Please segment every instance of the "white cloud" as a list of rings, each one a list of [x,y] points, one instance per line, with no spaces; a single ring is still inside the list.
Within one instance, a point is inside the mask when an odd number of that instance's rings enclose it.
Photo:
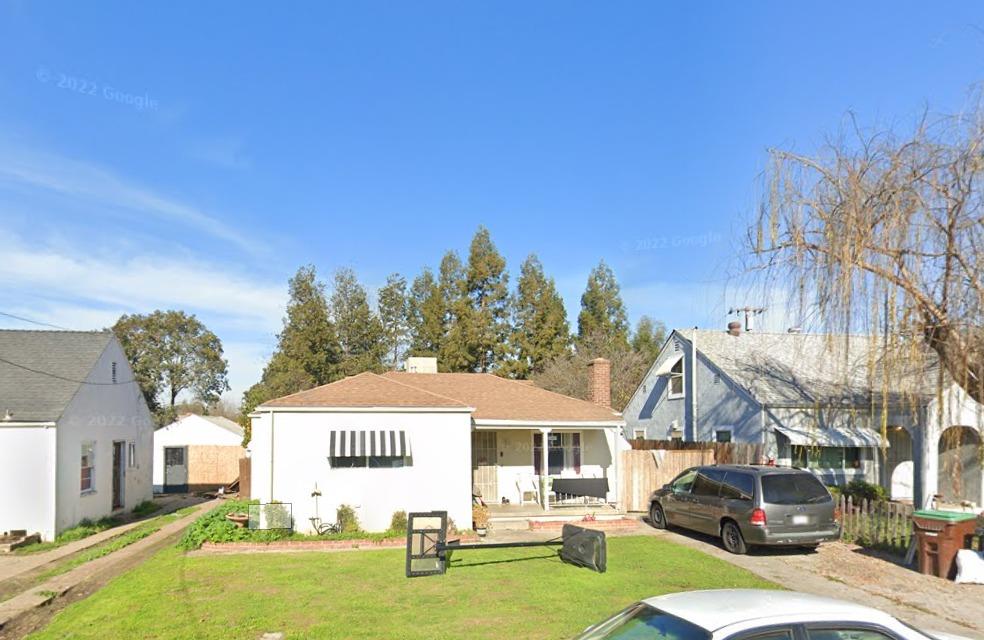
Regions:
[[[109,171],[93,165],[54,155],[20,151],[16,152],[0,152],[0,180],[24,187],[39,189],[104,206],[179,223],[206,233],[212,237],[226,241],[253,253],[262,251],[262,244],[254,241],[227,224],[195,207],[164,196],[144,187],[128,182]]]

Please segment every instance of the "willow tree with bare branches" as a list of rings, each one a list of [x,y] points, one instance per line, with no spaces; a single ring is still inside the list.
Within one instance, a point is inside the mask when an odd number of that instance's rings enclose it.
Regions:
[[[906,133],[862,130],[852,118],[850,132],[828,140],[816,153],[806,155],[784,150],[771,150],[760,213],[748,236],[757,269],[765,273],[768,282],[794,292],[799,313],[813,316],[827,333],[864,333],[878,336],[887,348],[880,351],[898,367],[877,363],[883,389],[897,390],[920,363],[938,364],[937,390],[940,394],[949,377],[979,403],[984,403],[984,263],[984,113],[979,102],[969,112],[937,118],[924,117]]]

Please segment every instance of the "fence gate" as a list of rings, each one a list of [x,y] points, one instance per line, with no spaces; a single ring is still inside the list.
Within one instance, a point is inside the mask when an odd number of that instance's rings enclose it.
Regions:
[[[497,458],[498,454],[496,432],[484,431],[472,431],[472,455],[473,487],[479,490],[484,500],[488,503],[495,503],[499,501],[499,493],[497,477]]]
[[[691,467],[715,463],[715,451],[708,450],[631,450],[622,452],[620,460],[620,495],[623,509],[627,511],[647,511],[649,506],[648,499],[652,492],[667,483],[683,471]]]

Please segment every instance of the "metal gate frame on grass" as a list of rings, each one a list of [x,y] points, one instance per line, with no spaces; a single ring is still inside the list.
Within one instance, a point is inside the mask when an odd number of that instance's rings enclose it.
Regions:
[[[458,550],[560,546],[559,557],[566,563],[588,568],[603,574],[607,568],[607,546],[604,532],[588,529],[571,524],[564,524],[561,537],[546,541],[526,542],[461,544],[459,540],[447,541],[447,529],[448,517],[446,511],[413,512],[408,515],[406,556],[406,578],[445,574],[453,552]]]
[[[293,530],[294,526],[292,511],[292,503],[282,502],[269,502],[271,503],[248,504],[248,528],[256,530]]]

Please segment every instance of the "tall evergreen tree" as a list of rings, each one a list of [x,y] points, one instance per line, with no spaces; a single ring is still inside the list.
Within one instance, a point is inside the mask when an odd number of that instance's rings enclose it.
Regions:
[[[585,291],[581,299],[581,309],[578,319],[578,339],[582,340],[599,333],[619,347],[628,347],[629,326],[626,311],[621,297],[619,285],[611,268],[602,260],[590,273]]]
[[[313,265],[300,268],[289,282],[289,302],[276,349],[264,370],[261,379],[244,393],[241,411],[241,420],[246,432],[244,442],[249,443],[250,420],[248,416],[254,408],[267,400],[328,383],[340,377],[338,369],[340,349],[334,325],[331,321],[323,284],[318,279]]]
[[[631,343],[632,349],[644,357],[646,361],[650,363],[654,362],[665,339],[666,333],[666,326],[661,322],[655,322],[648,316],[642,316],[639,320]]]
[[[442,301],[443,335],[440,346],[438,362],[442,370],[455,372],[470,371],[473,364],[472,355],[469,350],[469,331],[471,308],[467,293],[467,284],[464,267],[456,252],[448,251],[443,258],[440,265],[438,285]]]
[[[377,371],[381,369],[385,350],[384,331],[383,326],[379,318],[370,307],[366,290],[358,281],[353,271],[347,268],[341,268],[335,274],[330,304],[332,318],[335,324],[340,350],[340,370],[343,375],[348,376],[367,371]]]
[[[425,268],[413,281],[409,294],[408,309],[409,355],[429,357],[439,357],[444,331],[444,304],[440,287],[430,268]]]
[[[468,358],[475,371],[488,372],[504,362],[507,351],[507,340],[509,333],[509,300],[508,277],[505,260],[492,242],[489,231],[481,225],[471,241],[465,284],[466,295],[470,306],[466,327]]]
[[[408,301],[405,278],[399,274],[395,273],[388,276],[386,285],[379,290],[378,298],[379,318],[382,325],[386,354],[385,358],[388,368],[395,370],[402,359],[403,351],[406,346],[408,338]]]
[[[510,375],[524,379],[541,372],[548,361],[563,355],[570,345],[570,330],[563,301],[557,291],[553,278],[546,277],[541,263],[535,254],[531,254],[521,266],[516,293],[512,301],[513,317],[513,326],[510,342],[514,359],[510,360],[506,368]]]

